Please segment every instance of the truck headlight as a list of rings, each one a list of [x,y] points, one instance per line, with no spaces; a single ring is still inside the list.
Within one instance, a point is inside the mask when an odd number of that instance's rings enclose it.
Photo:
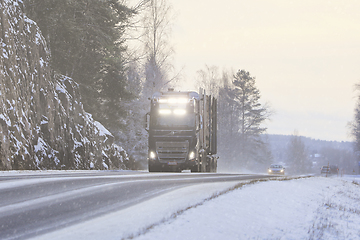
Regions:
[[[149,158],[154,160],[156,157],[156,153],[152,151],[150,151],[149,154]]]
[[[171,114],[171,110],[169,109],[160,109],[159,112],[159,114],[163,115],[167,115]]]
[[[195,158],[195,152],[193,151],[189,153],[189,160],[191,160]]]
[[[185,115],[186,114],[186,110],[184,109],[174,109],[173,113],[176,115]]]

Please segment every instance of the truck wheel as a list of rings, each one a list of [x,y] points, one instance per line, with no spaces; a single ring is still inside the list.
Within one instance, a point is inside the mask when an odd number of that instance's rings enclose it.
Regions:
[[[213,170],[215,171],[212,171],[216,173],[217,171],[217,158],[214,158],[214,169]]]
[[[207,168],[206,166],[207,164],[206,159],[207,161],[206,156],[202,156],[201,159],[200,172],[206,172]]]
[[[191,172],[199,172],[199,165],[194,165],[196,166],[191,167]]]
[[[211,157],[206,157],[206,172],[212,172],[212,166],[213,168],[212,159]]]
[[[217,171],[217,158],[213,157],[212,156],[212,160],[211,164],[212,162],[212,167],[211,172],[212,172],[216,173]]]
[[[159,170],[159,169],[156,165],[152,164],[149,164],[148,167],[149,172],[158,172]]]

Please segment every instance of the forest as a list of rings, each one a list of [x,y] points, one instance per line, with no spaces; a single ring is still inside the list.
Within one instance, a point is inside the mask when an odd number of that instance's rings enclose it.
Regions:
[[[53,0],[24,0],[22,7],[26,15],[37,23],[45,39],[50,52],[50,64],[53,76],[60,74],[73,79],[78,85],[84,110],[111,132],[117,144],[123,147],[129,158],[125,165],[129,169],[146,169],[147,147],[147,133],[144,128],[144,116],[149,110],[149,98],[155,91],[165,91],[169,88],[177,88],[184,80],[180,71],[173,68],[173,60],[176,56],[176,51],[171,44],[171,33],[174,10],[167,0],[147,0],[139,1],[131,6],[126,1],[106,0],[102,1],[94,0],[61,1]],[[276,111],[267,103],[262,101],[260,91],[256,85],[256,76],[238,66],[234,66],[236,70],[222,70],[216,66],[209,66],[204,63],[204,68],[197,71],[197,78],[193,80],[198,88],[203,88],[218,99],[219,155],[223,162],[218,168],[261,171],[273,162],[285,162],[293,166],[294,172],[301,173],[312,171],[311,157],[321,149],[312,149],[304,146],[303,139],[295,134],[282,145],[281,150],[275,147],[276,137],[267,137],[265,124]],[[346,157],[346,168],[350,171],[355,164],[354,155],[347,145],[337,152],[342,160]],[[63,168],[88,169],[88,164],[83,166],[71,164]],[[323,148],[321,154],[325,156],[335,149],[331,147],[327,151]],[[51,165],[42,168],[58,168]],[[297,150],[290,151],[291,146]]]

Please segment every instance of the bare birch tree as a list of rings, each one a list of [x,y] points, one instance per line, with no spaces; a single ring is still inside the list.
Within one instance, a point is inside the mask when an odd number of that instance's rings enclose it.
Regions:
[[[211,66],[205,65],[205,70],[202,69],[197,71],[197,78],[196,80],[197,86],[202,88],[206,90],[208,94],[210,94],[216,97],[218,97],[219,91],[222,81],[219,71],[219,68],[216,66]]]
[[[291,168],[290,172],[295,173],[308,173],[308,170],[309,172],[311,166],[307,156],[308,155],[306,149],[305,145],[300,136],[299,136],[297,131],[295,130],[293,135],[292,136],[288,146],[287,153],[287,162],[290,164]]]
[[[170,81],[169,77],[169,73],[174,68],[170,62],[170,58],[173,54],[174,51],[170,43],[170,39],[172,23],[172,7],[168,4],[166,0],[149,0],[148,5],[148,10],[145,14],[143,21],[145,31],[144,36],[144,43],[146,59],[145,66],[145,81],[143,94],[149,96],[154,92],[165,88]]]

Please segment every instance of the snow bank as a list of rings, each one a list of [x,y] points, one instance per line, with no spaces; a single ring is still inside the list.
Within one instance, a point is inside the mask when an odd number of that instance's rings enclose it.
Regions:
[[[137,240],[152,239],[271,239],[360,239],[360,232],[359,228],[360,220],[360,186],[347,179],[315,177],[315,178],[293,180],[289,181],[272,181],[246,186],[208,202],[196,208],[190,209],[175,219],[153,229],[148,233],[137,238]]]
[[[227,193],[219,194],[221,192],[234,187],[235,183],[227,183],[205,184],[184,188],[162,195],[144,203],[138,204],[130,208],[72,226],[68,228],[37,237],[36,239],[135,239],[139,240],[160,239],[171,239],[175,240],[192,239],[314,239],[360,239],[360,232],[359,228],[360,220],[360,176],[347,176],[343,178],[333,177],[335,178],[316,177],[282,181],[264,181],[253,184],[247,184]]]

